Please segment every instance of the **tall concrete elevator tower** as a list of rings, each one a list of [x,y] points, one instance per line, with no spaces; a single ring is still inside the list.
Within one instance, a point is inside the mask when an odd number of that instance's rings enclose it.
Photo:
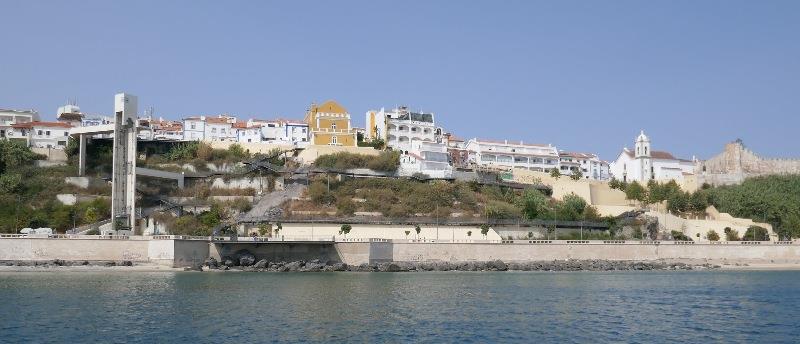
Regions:
[[[129,94],[121,93],[115,95],[114,118],[113,155],[112,190],[112,228],[115,234],[131,234],[135,226],[135,181],[137,138],[137,97]]]

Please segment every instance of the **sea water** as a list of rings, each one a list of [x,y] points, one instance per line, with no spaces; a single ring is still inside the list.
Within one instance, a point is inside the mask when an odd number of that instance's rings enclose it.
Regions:
[[[426,272],[404,273],[279,273],[123,272],[0,272],[0,343],[66,343],[89,342],[192,343],[307,342],[452,342],[601,343],[614,342],[637,343],[709,342],[800,343],[800,271],[577,272]]]

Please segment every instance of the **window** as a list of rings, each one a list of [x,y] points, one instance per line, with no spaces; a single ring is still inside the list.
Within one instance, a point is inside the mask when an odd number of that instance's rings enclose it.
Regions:
[[[335,136],[332,136],[331,141],[332,144],[337,144],[337,136],[333,135]],[[335,123],[334,125],[334,130],[335,128]]]
[[[331,129],[336,130],[336,124],[335,122],[331,124]],[[334,137],[335,139],[335,136]]]
[[[195,123],[191,123],[190,127],[192,128],[190,129],[196,129],[196,127]]]
[[[222,128],[220,129],[220,133],[225,134],[225,130],[226,129]]]
[[[68,132],[65,132],[63,133],[66,138],[68,136]]]
[[[38,130],[37,133],[37,135],[41,136],[42,134],[42,130]]]
[[[211,128],[211,133],[216,133],[216,128]]]

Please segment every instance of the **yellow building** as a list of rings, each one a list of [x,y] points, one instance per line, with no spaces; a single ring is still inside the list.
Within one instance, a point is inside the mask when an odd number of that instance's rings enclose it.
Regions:
[[[356,133],[351,126],[350,121],[350,115],[345,108],[333,100],[329,100],[319,105],[312,104],[310,108],[306,113],[304,121],[308,124],[311,144],[317,145],[356,146]]]

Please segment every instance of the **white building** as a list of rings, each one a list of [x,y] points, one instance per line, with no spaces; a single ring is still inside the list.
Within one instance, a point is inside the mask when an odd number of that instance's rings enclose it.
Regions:
[[[72,126],[70,124],[61,122],[45,122],[36,121],[13,124],[7,134],[8,139],[24,141],[28,147],[39,148],[49,148],[62,149],[66,147],[69,135],[69,131]]]
[[[0,139],[4,139],[7,138],[9,133],[12,129],[11,125],[22,123],[27,123],[41,120],[37,111],[31,110],[0,109]]]
[[[286,120],[282,122],[284,130],[284,139],[289,142],[297,146],[302,148],[306,147],[309,143],[309,127],[307,123],[299,121]]]
[[[465,149],[468,153],[467,164],[477,166],[489,168],[507,170],[513,168],[520,168],[535,171],[545,172],[559,168],[559,154],[557,148],[551,145],[525,143],[521,141],[513,142],[506,140],[502,141],[484,140],[475,138],[466,142]]]
[[[252,123],[250,121],[246,122],[238,122],[233,124],[233,128],[236,132],[237,137],[236,141],[243,143],[262,142],[262,125],[257,123]]]
[[[412,140],[416,140],[428,142],[442,142],[442,129],[435,126],[435,117],[433,113],[418,112],[409,111],[407,107],[403,106],[387,112],[383,107],[379,110],[371,110],[366,113],[366,126],[365,139],[370,140],[377,138],[385,141],[386,146],[396,150],[407,151],[411,149],[410,144]]]
[[[203,140],[205,139],[205,125],[206,125],[204,116],[197,117],[188,117],[183,119],[183,139],[188,141]]]
[[[225,115],[217,116],[195,116],[184,118],[183,123],[183,140],[236,141],[237,141],[237,134],[232,125],[237,122],[236,117]]]
[[[405,176],[410,176],[416,173],[421,173],[433,178],[451,178],[453,175],[453,167],[450,161],[450,157],[447,146],[443,143],[439,143],[416,140],[412,140],[409,146],[409,150],[401,153],[399,174]]]
[[[583,153],[559,151],[559,169],[562,175],[571,175],[580,170],[584,179],[603,180],[609,179],[609,166],[608,162],[599,159],[596,154],[590,153]]]
[[[642,131],[635,141],[634,150],[624,148],[616,160],[611,164],[610,169],[611,175],[620,181],[646,183],[650,180],[665,181],[671,180],[682,181],[685,175],[692,175],[694,171],[695,162],[691,160],[677,158],[668,152],[662,151],[652,151],[650,139]]]

